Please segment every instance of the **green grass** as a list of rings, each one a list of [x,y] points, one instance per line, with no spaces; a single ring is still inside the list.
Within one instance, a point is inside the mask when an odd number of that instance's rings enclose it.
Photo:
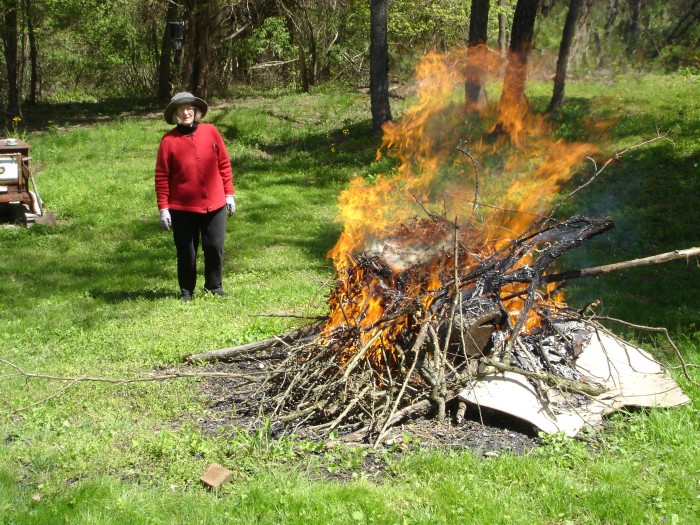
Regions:
[[[654,138],[658,132],[669,137],[630,151],[615,162],[587,189],[578,195],[568,210],[598,216],[609,215],[616,221],[614,230],[591,242],[582,254],[573,254],[572,265],[604,264],[681,249],[700,246],[700,209],[697,205],[697,196],[700,192],[700,116],[697,91],[699,84],[697,77],[622,77],[613,86],[592,86],[585,84],[574,84],[567,88],[568,102],[559,118],[563,128],[574,131],[579,140],[589,140],[602,146],[602,159]],[[581,302],[601,297],[609,314],[633,322],[658,325],[680,332],[697,332],[699,293],[696,261],[678,261],[603,276],[574,285],[573,290]],[[587,122],[607,121],[611,124],[605,132],[586,131]],[[535,100],[542,104],[546,99],[546,92]]]
[[[223,429],[219,435],[206,435],[197,421],[207,410],[195,380],[127,384],[77,383],[57,397],[18,412],[13,411],[49,397],[68,384],[8,376],[14,371],[3,365],[0,398],[0,523],[521,523],[525,524],[690,523],[700,521],[699,390],[674,371],[674,375],[694,400],[688,407],[616,415],[607,431],[588,442],[552,437],[530,455],[484,459],[465,451],[430,451],[416,447],[404,454],[333,449],[293,439],[274,440],[262,429],[250,436],[243,430]],[[159,116],[125,117],[64,129],[49,126],[29,134],[34,168],[43,199],[60,220],[56,227],[1,228],[0,357],[34,373],[68,376],[134,377],[177,364],[188,354],[259,340],[301,324],[294,316],[324,314],[324,295],[333,274],[325,255],[342,231],[335,219],[337,196],[353,175],[374,175],[382,168],[372,163],[380,139],[370,132],[368,98],[325,88],[311,95],[284,94],[247,96],[209,114],[229,143],[235,171],[238,212],[228,224],[224,285],[233,295],[223,300],[201,296],[186,306],[177,300],[172,238],[159,230],[153,185],[154,158],[159,140],[168,127]],[[603,152],[601,159],[669,129],[674,145],[662,140],[626,154],[567,206],[566,212],[613,216],[617,225],[614,231],[586,244],[562,262],[563,269],[597,265],[700,245],[697,197],[700,193],[700,109],[697,78],[641,77],[611,84],[579,83],[567,86],[567,103],[556,119],[557,132],[564,138],[596,142]],[[700,284],[697,263],[681,261],[614,274],[573,284],[569,300],[574,306],[601,297],[605,313],[633,322],[669,327],[687,361],[700,362]],[[234,470],[235,480],[210,493],[200,486],[198,476],[214,461]],[[673,363],[673,355],[660,339],[626,333]],[[550,85],[534,84],[528,88],[534,108],[546,107]],[[364,462],[379,462],[386,467],[379,479],[358,467]],[[592,130],[589,122],[615,119],[603,135]],[[348,481],[326,479],[343,472]]]

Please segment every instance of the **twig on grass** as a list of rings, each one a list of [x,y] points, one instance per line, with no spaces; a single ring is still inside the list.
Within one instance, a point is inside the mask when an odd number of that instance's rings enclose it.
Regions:
[[[46,397],[40,400],[25,406],[14,409],[11,413],[17,413],[26,410],[44,403],[54,398],[59,396],[79,382],[77,380],[69,383],[68,385],[49,396]]]
[[[70,384],[44,399],[26,406],[15,409],[12,412],[18,412],[32,407],[47,401],[56,397],[63,393],[76,384],[82,382],[96,382],[112,384],[116,385],[140,382],[153,382],[184,378],[234,378],[243,379],[249,382],[256,382],[259,376],[265,374],[265,372],[250,374],[233,373],[223,372],[175,372],[164,374],[126,378],[114,378],[90,376],[82,376],[78,377],[62,376],[29,372],[12,362],[0,357],[0,363],[1,363],[17,371],[16,377],[24,377],[30,379],[43,379],[53,381],[68,381]]]

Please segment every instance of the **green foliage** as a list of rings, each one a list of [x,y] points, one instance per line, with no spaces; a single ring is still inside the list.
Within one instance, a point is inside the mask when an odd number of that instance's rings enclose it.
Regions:
[[[153,86],[157,81],[157,61],[153,59],[159,44],[162,24],[158,22],[164,15],[163,5],[149,1],[146,9],[141,1],[127,0],[105,2],[98,0],[50,0],[44,8],[41,27],[37,30],[37,41],[44,80],[44,90],[41,95],[44,100],[66,100],[79,101],[113,97],[136,96],[154,92]]]
[[[468,39],[469,19],[468,3],[460,0],[452,0],[445,2],[431,2],[419,3],[409,0],[396,0],[389,3],[388,16],[388,29],[390,52],[390,75],[395,78],[408,79],[414,75],[414,67],[422,55],[431,50],[444,51],[451,47],[465,45]]]
[[[299,45],[305,48],[310,79],[316,82],[339,80],[356,85],[367,85],[369,65],[369,3],[364,0],[320,1],[236,2],[232,0],[210,1],[215,15],[209,35],[214,44],[209,65],[211,93],[228,94],[234,84],[244,82],[258,87],[299,88]],[[167,3],[155,0],[46,0],[31,2],[31,11],[22,3],[19,28],[24,43],[30,18],[36,35],[39,68],[38,99],[43,102],[88,101],[119,97],[153,98],[156,94]],[[629,2],[593,2],[577,33],[572,50],[570,74],[608,76],[632,70],[678,72],[689,75],[698,73],[697,41],[700,36],[700,24],[685,23],[695,17],[691,0],[642,2],[636,26]],[[388,6],[391,81],[406,81],[412,78],[416,63],[424,53],[433,50],[443,51],[467,43],[471,4],[464,0],[434,1],[393,0]],[[538,16],[533,57],[533,77],[552,77],[568,2],[548,2],[547,15]],[[508,34],[517,0],[491,4],[488,23],[488,45],[498,47],[499,14],[504,15]],[[20,56],[22,94],[27,95],[30,65],[27,51]],[[252,68],[273,61],[290,61],[273,67]],[[176,16],[185,16],[181,7]],[[0,98],[7,95],[0,89]]]
[[[624,73],[632,70],[676,72],[697,72],[698,65],[697,42],[700,35],[700,25],[690,22],[695,15],[690,2],[682,0],[667,2],[621,3],[617,4],[601,3],[591,3],[584,20],[580,21],[572,50],[570,73],[589,75],[594,71],[596,75]],[[536,48],[547,54],[557,54],[568,2],[560,2],[554,4],[547,17],[538,19],[536,35]],[[639,16],[635,19],[633,5],[640,5]]]
[[[670,45],[664,47],[661,51],[659,57],[667,71],[672,71],[677,70],[679,74],[688,77],[695,75],[700,75],[700,52],[696,49],[682,45]]]
[[[293,57],[294,49],[291,43],[291,38],[283,18],[279,17],[269,17],[264,20],[262,27],[255,30],[251,38],[253,41],[251,44],[255,52],[262,55],[268,53],[270,53],[272,59],[288,59]]]
[[[636,57],[639,63],[649,60],[658,60],[665,71],[670,72],[689,70],[697,74],[700,67],[700,57],[697,44],[700,34],[700,27],[693,21],[693,17],[697,17],[697,6],[687,1],[682,0],[671,2],[655,2],[645,7],[641,15],[641,26],[645,38],[640,38],[636,51]]]
[[[149,455],[159,460],[163,460],[170,463],[181,461],[187,456],[203,457],[212,456],[216,451],[215,445],[201,435],[200,430],[194,430],[191,426],[187,428],[181,428],[176,430],[164,429],[152,436],[148,436],[144,438],[135,438],[131,442],[134,452]]]
[[[291,37],[284,19],[280,17],[268,17],[263,22],[261,26],[253,29],[246,39],[235,39],[227,43],[228,51],[248,67],[275,60],[291,60],[297,57],[297,49],[291,42]]]
[[[390,9],[388,15],[389,33],[394,41],[409,49],[416,48],[423,51],[440,48],[444,50],[455,45],[463,45],[467,40],[469,23],[467,2],[460,0],[452,0],[444,2],[429,2],[417,6],[416,2],[408,0],[396,0],[390,4]]]
[[[22,117],[16,116],[12,118],[9,126],[2,131],[2,134],[4,137],[21,139],[26,141],[28,137],[28,133],[27,132],[22,124]]]

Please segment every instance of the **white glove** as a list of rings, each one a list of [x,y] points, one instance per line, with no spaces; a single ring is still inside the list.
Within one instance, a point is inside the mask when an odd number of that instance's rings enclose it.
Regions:
[[[232,216],[235,212],[236,211],[236,207],[233,195],[227,195],[226,198],[226,206],[228,214],[228,216]]]
[[[159,210],[161,227],[163,230],[170,231],[171,229],[171,216],[168,208]]]

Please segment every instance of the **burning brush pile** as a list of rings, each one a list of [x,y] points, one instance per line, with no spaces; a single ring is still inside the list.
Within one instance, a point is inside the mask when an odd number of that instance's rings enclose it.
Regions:
[[[486,246],[479,246],[479,235],[471,229],[434,217],[403,225],[380,246],[347,259],[339,271],[339,278],[329,300],[330,313],[326,321],[288,350],[287,358],[268,379],[263,407],[272,420],[293,425],[305,424],[330,430],[340,429],[359,437],[379,438],[387,429],[406,418],[432,414],[444,420],[450,406],[459,411],[458,394],[483,375],[497,371],[516,371],[533,380],[536,385],[543,383],[571,393],[599,395],[604,387],[583,377],[573,363],[592,336],[579,314],[556,302],[556,289],[546,292],[542,275],[556,258],[591,237],[612,227],[612,221],[574,217],[564,222],[539,225],[502,248],[485,255]]]
[[[427,416],[460,421],[467,406],[492,403],[496,391],[506,392],[505,406],[512,407],[524,399],[533,400],[536,426],[554,431],[562,427],[556,404],[601,415],[611,404],[591,410],[587,400],[603,397],[620,386],[619,378],[610,382],[608,372],[593,373],[594,366],[580,367],[581,355],[603,340],[595,325],[563,302],[562,292],[567,280],[557,277],[555,262],[566,253],[613,226],[612,220],[577,216],[562,220],[542,209],[557,209],[563,184],[571,178],[581,161],[596,150],[592,145],[554,140],[545,119],[502,107],[475,117],[464,114],[462,101],[463,83],[456,57],[428,55],[419,68],[417,102],[396,122],[385,125],[382,149],[397,160],[387,173],[370,181],[359,177],[340,195],[339,208],[344,231],[331,253],[338,279],[328,298],[329,313],[324,321],[270,342],[281,352],[263,381],[249,395],[251,416],[263,413],[277,430],[292,433],[304,426],[328,433],[335,431],[348,440],[379,443],[391,428],[408,418]],[[623,364],[605,362],[603,370],[624,369]],[[459,138],[466,128],[474,130],[466,144]],[[494,139],[493,129],[504,130]]]

